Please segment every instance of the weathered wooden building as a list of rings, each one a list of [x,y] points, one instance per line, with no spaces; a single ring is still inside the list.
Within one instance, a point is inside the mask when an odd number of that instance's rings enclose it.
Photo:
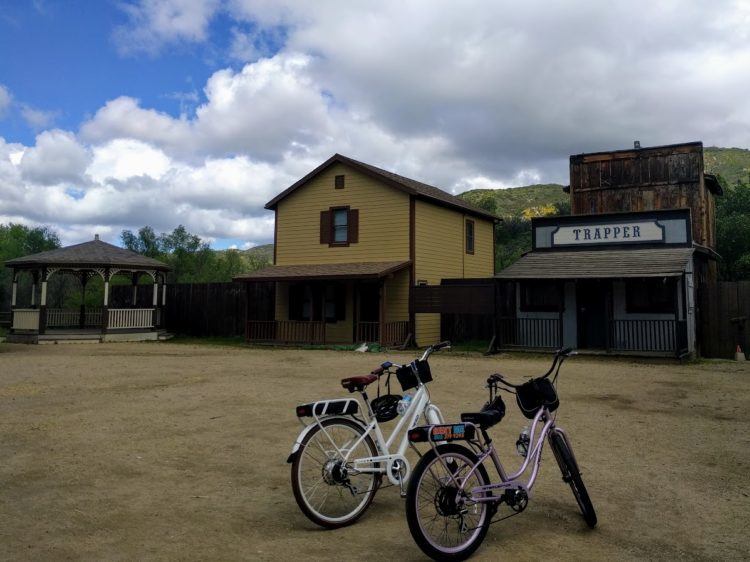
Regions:
[[[499,345],[506,347],[546,348],[564,345],[615,352],[649,353],[681,356],[700,352],[700,331],[703,327],[700,304],[716,285],[715,220],[715,197],[722,194],[717,179],[704,173],[702,142],[682,144],[570,156],[570,180],[571,216],[533,219],[532,226],[533,250],[495,276],[504,282],[504,294],[511,294],[511,305],[497,320]]]

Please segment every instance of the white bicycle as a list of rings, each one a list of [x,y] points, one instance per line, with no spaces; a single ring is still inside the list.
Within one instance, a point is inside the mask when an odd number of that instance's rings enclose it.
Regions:
[[[352,524],[367,510],[381,484],[384,474],[392,485],[400,487],[402,498],[405,494],[405,485],[411,473],[411,467],[405,455],[409,443],[408,430],[416,426],[422,416],[428,424],[444,424],[442,413],[430,400],[426,384],[432,380],[428,359],[432,353],[450,347],[450,342],[442,342],[427,348],[421,358],[405,366],[386,362],[369,374],[342,379],[341,385],[351,393],[358,392],[362,395],[365,409],[356,398],[323,400],[298,406],[296,412],[304,428],[298,436],[287,462],[292,464],[291,477],[294,496],[301,510],[311,520],[324,528],[337,528]],[[394,372],[404,392],[416,389],[411,399],[390,393],[390,377]],[[400,413],[401,417],[389,437],[385,438],[379,424],[396,418]],[[370,402],[365,388],[378,380],[378,396]],[[386,394],[380,395],[380,381],[386,377]],[[302,418],[312,418],[312,422],[307,426]]]

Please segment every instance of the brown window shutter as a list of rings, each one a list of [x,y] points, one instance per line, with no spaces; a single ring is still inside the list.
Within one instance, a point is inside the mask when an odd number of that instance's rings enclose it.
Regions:
[[[359,209],[350,209],[348,213],[348,241],[350,244],[354,243],[358,243],[359,219]]]
[[[331,241],[331,211],[320,211],[320,244],[329,244]]]

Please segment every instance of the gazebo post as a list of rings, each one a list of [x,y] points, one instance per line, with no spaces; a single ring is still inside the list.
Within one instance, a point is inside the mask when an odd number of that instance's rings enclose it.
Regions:
[[[81,294],[81,301],[80,310],[79,325],[80,329],[85,329],[85,301],[86,287],[88,279],[88,273],[84,271],[80,272]]]
[[[18,274],[15,268],[11,268],[12,287],[11,302],[11,310],[10,327],[12,333],[14,322],[14,311],[17,304],[17,300]]]
[[[101,333],[106,335],[108,327],[108,310],[109,292],[110,270],[109,268],[106,268],[104,272],[104,292],[102,312],[102,318]]]
[[[47,285],[49,274],[48,268],[44,266],[41,270],[41,290],[39,312],[39,319],[38,332],[40,335],[44,334],[46,330],[47,310]]]
[[[137,294],[138,286],[139,272],[132,272],[132,299],[131,308],[137,308]]]
[[[152,315],[152,330],[157,330],[157,322],[158,314],[157,310],[158,306],[158,298],[159,294],[158,287],[158,272],[154,271],[153,274],[153,287],[152,304],[153,308]]]
[[[161,323],[163,327],[166,323],[165,321],[166,307],[166,302],[167,288],[166,275],[164,272],[162,275],[162,290],[161,313]]]
[[[31,303],[31,308],[33,308],[36,306],[36,292],[38,280],[39,276],[37,271],[33,271],[32,274]]]

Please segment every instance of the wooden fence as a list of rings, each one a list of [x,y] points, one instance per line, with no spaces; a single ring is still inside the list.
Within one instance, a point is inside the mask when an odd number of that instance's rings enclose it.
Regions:
[[[697,301],[699,305],[697,322],[700,336],[698,340],[700,355],[705,357],[728,358],[733,358],[738,344],[746,354],[750,353],[750,281],[740,281],[738,282],[718,282],[716,290],[711,291],[705,290],[699,291]]]
[[[252,320],[273,320],[274,294],[274,283],[224,283],[176,284],[167,286],[167,293],[164,323],[167,330],[174,333],[200,337],[225,337],[244,336],[246,328],[246,318]]]

